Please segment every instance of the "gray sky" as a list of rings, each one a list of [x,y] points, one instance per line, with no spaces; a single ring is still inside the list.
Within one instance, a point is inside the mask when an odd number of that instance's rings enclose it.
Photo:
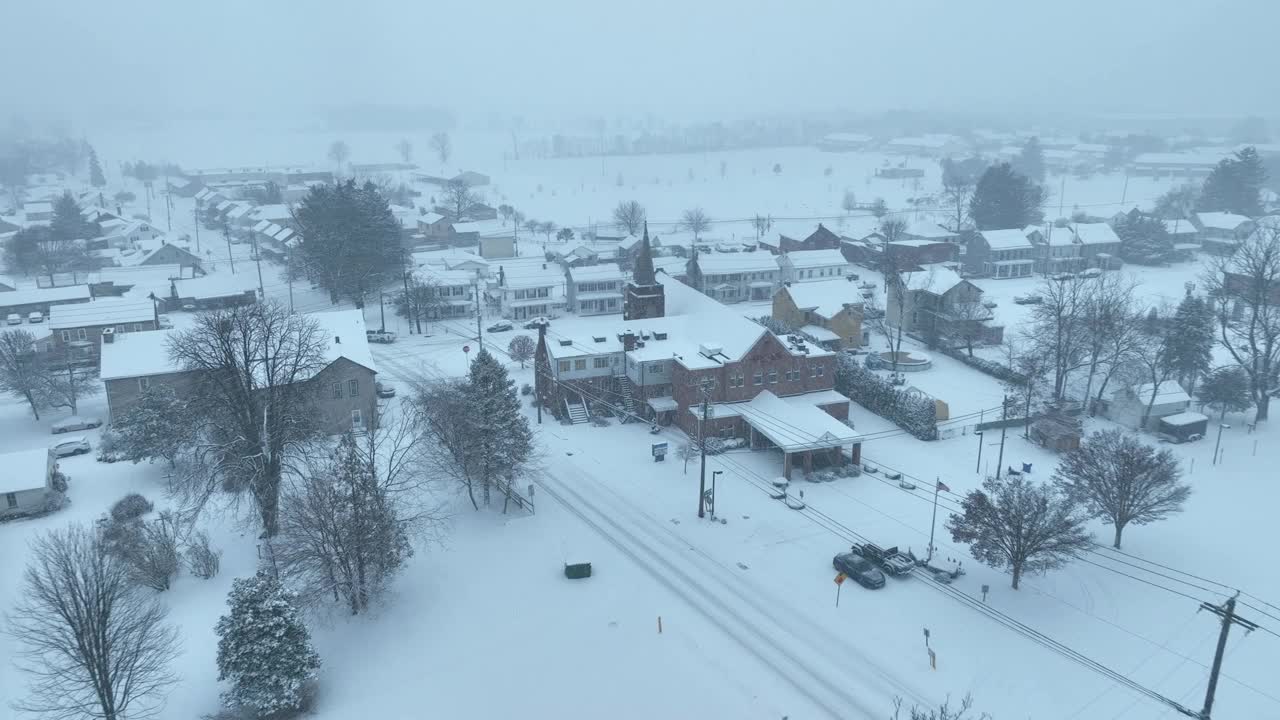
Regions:
[[[436,103],[464,114],[471,109],[533,115],[650,112],[665,119],[727,117],[758,112],[897,108],[1002,111],[1015,110],[1209,115],[1280,114],[1280,77],[1271,38],[1280,18],[1280,3],[1273,0],[1081,0],[1047,3],[1030,0],[797,0],[769,3],[738,0],[655,0],[633,3],[586,0],[424,2],[372,0],[145,2],[138,0],[7,0],[0,58],[7,100],[23,99],[19,110],[162,114],[211,107],[299,109],[330,101]]]

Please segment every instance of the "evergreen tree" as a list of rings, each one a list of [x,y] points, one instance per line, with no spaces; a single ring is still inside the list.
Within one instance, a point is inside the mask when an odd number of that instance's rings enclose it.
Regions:
[[[49,226],[33,225],[16,232],[5,246],[5,264],[12,271],[18,271],[28,275],[35,274],[49,277],[51,282],[57,273],[89,269],[91,261],[84,243],[71,240],[56,239]]]
[[[309,632],[294,604],[294,596],[269,575],[260,573],[254,577],[236,579],[228,598],[230,613],[221,617],[214,628],[218,637],[217,662],[220,681],[229,681],[232,687],[223,693],[223,702],[231,708],[248,708],[260,715],[297,710],[302,704],[307,684],[316,677],[321,660],[312,646]]]
[[[481,350],[473,361],[463,391],[471,415],[462,420],[468,424],[475,440],[474,460],[484,504],[490,504],[492,486],[500,480],[510,483],[524,470],[532,452],[532,434],[526,417],[521,413],[520,404],[514,381],[510,379],[506,370],[487,350]],[[472,493],[471,500],[478,510],[477,501]],[[504,513],[508,507],[504,501]]]
[[[1198,378],[1209,371],[1214,340],[1214,317],[1205,299],[1194,295],[1189,290],[1173,316],[1169,336],[1170,349],[1168,362],[1179,381],[1188,392],[1193,392]]]
[[[89,169],[91,186],[100,188],[106,185],[106,180],[99,161],[96,151],[91,148],[89,150]]]
[[[171,387],[158,384],[148,388],[122,412],[116,413],[111,423],[117,443],[114,451],[119,457],[136,463],[161,458],[173,463],[178,454],[188,447],[195,437],[195,424],[190,420],[186,403],[178,398]]]
[[[1222,159],[1205,180],[1197,209],[1201,211],[1225,211],[1252,217],[1263,215],[1260,193],[1267,179],[1267,172],[1255,148],[1251,146],[1236,152],[1233,157]]]
[[[50,224],[50,229],[54,240],[63,241],[87,240],[98,236],[100,232],[96,224],[85,221],[80,206],[68,190],[55,201],[53,209],[53,217]]]
[[[1216,369],[1207,375],[1196,391],[1196,396],[1203,406],[1220,410],[1220,422],[1225,419],[1226,412],[1243,412],[1252,406],[1248,376],[1240,367],[1225,366]]]
[[[1163,221],[1157,218],[1148,216],[1140,216],[1132,218],[1126,216],[1114,224],[1114,229],[1121,242],[1120,255],[1123,260],[1137,264],[1152,265],[1160,264],[1170,261],[1174,254],[1173,242]]]
[[[1011,164],[1014,170],[1025,177],[1039,183],[1044,181],[1046,172],[1043,150],[1037,137],[1033,136],[1027,140],[1022,149],[1020,154]]]
[[[307,266],[321,286],[329,292],[331,301],[336,303],[344,297],[361,303],[365,295],[385,279],[399,276],[403,263],[400,240],[400,225],[391,211],[387,200],[372,183],[357,185],[352,179],[340,183],[313,186],[296,211],[302,237],[301,248]]]
[[[979,180],[970,203],[970,216],[978,230],[1021,228],[1041,222],[1043,215],[1040,209],[1045,199],[1044,189],[1024,176],[1014,171],[1008,162],[990,166],[982,175]]]
[[[1190,213],[1198,206],[1201,190],[1198,186],[1191,184],[1184,184],[1172,188],[1161,195],[1157,199],[1152,214],[1159,218],[1171,220],[1187,219]]]

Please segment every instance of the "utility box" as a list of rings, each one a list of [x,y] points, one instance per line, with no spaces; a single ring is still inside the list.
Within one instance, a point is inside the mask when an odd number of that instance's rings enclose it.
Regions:
[[[592,574],[592,567],[590,562],[576,562],[574,563],[565,563],[564,568],[564,574],[567,579],[582,579],[589,578]]]

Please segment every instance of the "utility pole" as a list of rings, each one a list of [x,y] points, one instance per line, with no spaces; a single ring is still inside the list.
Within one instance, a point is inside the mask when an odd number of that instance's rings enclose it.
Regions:
[[[292,251],[286,244],[286,277],[288,286],[289,304],[289,313],[294,314],[294,306],[292,280],[293,278]]]
[[[1121,205],[1124,205],[1127,197],[1127,188],[1129,180],[1129,173],[1127,168],[1125,174],[1125,179],[1122,191]]]
[[[1061,179],[1060,190],[1060,194],[1059,217],[1062,217],[1064,206],[1065,185],[1066,175],[1064,174]]]
[[[539,342],[539,349],[545,349],[545,335],[547,326],[546,322],[538,324]],[[550,378],[546,377],[545,372],[547,368],[539,369],[539,360],[535,357],[535,387],[540,386],[539,379],[537,376],[539,372],[544,372],[542,383],[549,382]],[[538,396],[535,403],[537,410],[537,421],[540,426],[542,423],[542,397]]]
[[[253,258],[257,267],[257,271],[259,282],[259,293],[260,301],[265,302],[265,292],[260,261],[260,253],[256,235],[253,231],[251,237],[253,245]]]
[[[165,194],[166,208],[166,217],[167,231],[172,232],[171,215],[172,203],[171,194],[167,190]],[[166,180],[166,188],[167,186],[167,178]]]
[[[1222,618],[1220,634],[1217,645],[1206,692],[1205,701],[1202,711],[1198,716],[1201,720],[1210,720],[1211,712],[1221,667],[1224,657],[1224,652],[1231,625],[1236,624],[1244,628],[1247,633],[1258,628],[1256,624],[1235,615],[1235,606],[1239,591],[1220,606],[1205,602],[1201,604],[1200,609],[1208,611]]]
[[[700,464],[700,474],[698,510],[697,514],[699,518],[705,517],[704,502],[706,487],[706,424],[709,418],[710,379],[705,379],[702,384],[702,414],[699,427]]]
[[[476,316],[477,338],[479,351],[483,352],[483,335],[481,327],[481,308],[479,298],[478,281],[473,283],[473,291],[475,294],[477,299],[476,304]]]
[[[1001,467],[1003,463],[1003,457],[1006,435],[1006,427],[1002,422],[1001,433],[1001,439],[997,467],[997,478],[1003,474]],[[1002,421],[1007,420],[1007,414],[1009,399],[1007,395],[1002,399]]]
[[[419,322],[416,298],[411,297],[409,290],[408,271],[407,251],[402,247],[402,278],[404,289],[404,300],[407,311],[412,315],[412,319],[409,325],[409,333],[412,334],[414,330],[414,323]],[[417,331],[421,332],[420,325]]]
[[[380,331],[385,333],[385,311],[384,292],[380,290],[379,294],[380,310]]]
[[[224,220],[222,224],[222,230],[226,244],[231,273],[235,274],[234,260],[232,254],[229,224]]]
[[[195,230],[195,238],[197,249],[197,255],[198,257],[201,251],[200,245],[199,232],[200,222],[198,214],[198,209],[193,207],[193,218]]]

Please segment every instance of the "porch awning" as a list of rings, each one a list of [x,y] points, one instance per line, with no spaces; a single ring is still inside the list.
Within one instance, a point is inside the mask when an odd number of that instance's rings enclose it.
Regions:
[[[647,399],[647,404],[656,412],[664,412],[677,410],[678,406],[675,400],[671,397],[656,397]]]

